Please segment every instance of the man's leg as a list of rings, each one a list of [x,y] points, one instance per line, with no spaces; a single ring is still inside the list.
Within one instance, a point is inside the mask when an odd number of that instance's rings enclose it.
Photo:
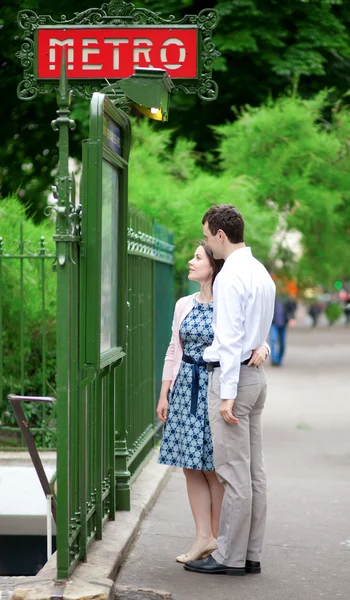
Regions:
[[[261,392],[257,401],[250,414],[250,441],[251,463],[252,501],[252,508],[251,525],[248,544],[247,555],[247,560],[260,562],[262,546],[265,531],[267,500],[266,497],[266,478],[264,464],[261,417],[266,398],[267,387],[265,373],[261,366],[259,369],[261,375],[262,385]]]
[[[286,335],[287,329],[287,325],[285,325],[278,328],[279,332],[279,364],[282,364],[282,362],[285,350]]]
[[[271,357],[272,363],[275,364],[279,364],[279,336],[278,327],[274,324],[271,325],[270,335]]]
[[[237,397],[235,401],[234,414],[239,418],[239,424],[235,425],[226,423],[220,414],[220,369],[215,369],[213,373],[209,378],[208,393],[208,401],[210,422],[213,439],[215,468],[219,479],[224,485],[225,490],[221,514],[219,536],[217,542],[218,549],[213,553],[213,557],[218,563],[233,567],[244,567],[246,559],[248,542],[251,525],[252,497],[252,489],[250,469],[250,435],[249,416],[252,409],[260,395],[261,387],[261,379],[259,371],[256,367],[246,367],[241,368],[240,380]]]

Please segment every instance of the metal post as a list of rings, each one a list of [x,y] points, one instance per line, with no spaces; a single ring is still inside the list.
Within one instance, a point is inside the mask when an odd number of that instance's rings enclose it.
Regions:
[[[47,560],[51,559],[52,553],[52,527],[51,516],[51,512],[52,494],[51,496],[50,494],[46,496],[47,500]]]
[[[66,74],[66,58],[63,50],[60,84],[57,92],[58,118],[52,122],[53,129],[59,132],[59,164],[55,190],[58,205],[54,206],[57,214],[55,242],[57,257],[57,314],[56,319],[57,341],[56,377],[57,386],[57,476],[59,507],[57,515],[57,579],[67,579],[72,567],[72,558],[70,544],[70,534],[78,525],[76,512],[78,508],[76,489],[77,482],[72,480],[77,471],[78,449],[74,433],[78,423],[73,423],[72,406],[77,407],[79,399],[78,375],[79,371],[78,348],[78,264],[77,256],[79,238],[77,234],[77,214],[71,196],[71,180],[69,176],[69,129],[75,129],[75,123],[70,118],[70,96]]]

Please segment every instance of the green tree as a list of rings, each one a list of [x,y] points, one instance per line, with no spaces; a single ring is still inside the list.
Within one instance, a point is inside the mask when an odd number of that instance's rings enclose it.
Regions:
[[[129,198],[132,205],[164,224],[174,232],[176,249],[176,272],[177,280],[180,284],[187,277],[187,262],[192,256],[196,246],[202,238],[202,216],[211,205],[219,203],[233,203],[247,216],[246,239],[247,243],[253,246],[255,255],[266,264],[270,253],[271,239],[278,223],[278,215],[259,206],[256,200],[257,190],[254,181],[243,174],[235,176],[225,172],[218,174],[209,173],[197,164],[194,143],[179,137],[174,147],[171,146],[171,131],[155,132],[148,120],[133,124],[133,142],[130,163],[129,190]]]
[[[222,54],[216,65],[214,76],[220,87],[219,99],[214,103],[201,103],[196,97],[179,95],[172,99],[170,127],[173,131],[172,144],[180,136],[192,140],[200,153],[215,150],[215,140],[209,125],[218,125],[235,118],[230,106],[259,105],[269,95],[276,97],[297,83],[302,96],[309,97],[326,86],[334,88],[333,94],[335,99],[349,88],[349,38],[350,8],[347,2],[339,0],[320,0],[316,2],[300,0],[241,0],[209,1],[170,0],[165,4],[157,0],[143,0],[134,3],[167,16],[172,13],[178,18],[188,14],[197,14],[205,7],[216,7],[222,19],[215,33],[215,40]],[[2,197],[17,191],[30,212],[39,221],[46,203],[45,195],[52,181],[52,172],[57,164],[57,135],[51,130],[50,123],[55,114],[56,106],[54,94],[39,97],[29,102],[18,101],[15,90],[22,78],[22,68],[16,54],[20,47],[21,32],[16,23],[16,16],[19,10],[29,8],[39,14],[50,14],[58,20],[63,13],[68,19],[73,17],[72,3],[62,0],[59,4],[41,0],[4,0],[0,10],[2,69],[0,84],[1,101],[0,106],[1,132],[0,165],[0,184]],[[77,121],[77,130],[71,135],[71,156],[81,159],[81,139],[86,136],[88,103],[75,98],[73,106]],[[74,12],[100,6],[94,0],[75,0]],[[217,164],[202,153],[201,158],[209,171],[215,170]]]
[[[255,202],[266,212],[278,213],[279,221],[276,233],[280,230],[286,232],[279,244],[272,244],[269,259],[270,268],[297,274],[299,280],[306,285],[315,283],[329,285],[337,278],[350,280],[350,251],[348,242],[350,201],[350,177],[348,168],[350,131],[350,115],[346,108],[335,107],[332,124],[324,120],[323,116],[328,104],[327,94],[321,93],[312,100],[288,97],[269,102],[259,108],[248,107],[242,110],[237,121],[215,128],[221,138],[220,153],[223,172],[237,178],[243,175],[251,180],[256,191]],[[299,232],[302,249],[302,258],[293,257],[284,244],[290,231]]]

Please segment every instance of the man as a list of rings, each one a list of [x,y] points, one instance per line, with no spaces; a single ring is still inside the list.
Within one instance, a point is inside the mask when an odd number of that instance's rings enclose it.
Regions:
[[[277,294],[275,302],[274,314],[270,333],[271,355],[272,366],[281,366],[285,351],[287,327],[289,325],[294,328],[295,324],[295,317],[296,303],[294,300],[286,298]]]
[[[322,311],[322,305],[318,302],[313,302],[310,307],[308,313],[312,320],[312,327],[316,327],[318,322],[319,317]]]
[[[266,482],[262,446],[261,416],[266,396],[266,378],[260,360],[252,350],[265,342],[269,333],[274,310],[275,286],[264,266],[253,257],[250,248],[244,245],[244,222],[240,212],[231,205],[217,205],[207,211],[202,219],[204,236],[215,257],[225,259],[224,266],[216,278],[213,291],[214,309],[213,327],[214,331],[214,342],[203,354],[209,371],[208,394],[208,406],[214,449],[214,463],[219,480],[224,484],[225,491],[222,508],[217,549],[212,555],[199,561],[190,561],[185,564],[185,570],[211,574],[244,575],[248,573],[261,573],[260,558],[266,519]]]

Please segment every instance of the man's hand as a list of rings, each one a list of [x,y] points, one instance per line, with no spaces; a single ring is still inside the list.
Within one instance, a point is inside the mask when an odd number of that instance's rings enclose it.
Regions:
[[[268,355],[268,351],[266,347],[262,345],[257,348],[257,349],[253,351],[252,355],[248,364],[248,366],[261,366],[264,362],[266,359]]]
[[[221,415],[227,423],[232,424],[237,424],[240,422],[239,421],[233,414],[234,400],[222,400],[221,402],[220,413]]]

